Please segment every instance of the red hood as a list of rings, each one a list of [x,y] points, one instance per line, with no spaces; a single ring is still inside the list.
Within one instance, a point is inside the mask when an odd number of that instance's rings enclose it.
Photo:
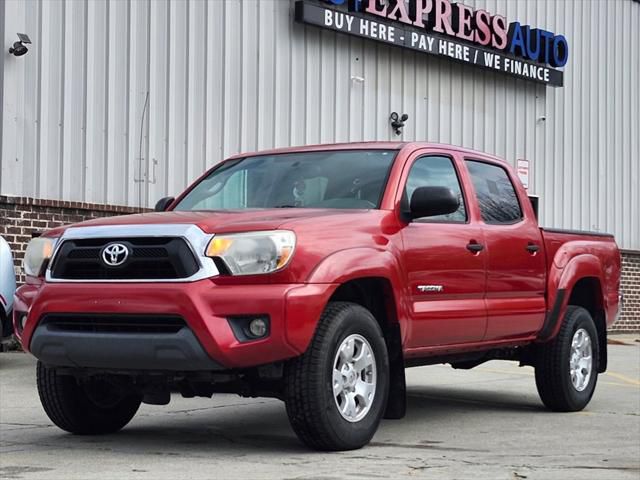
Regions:
[[[259,230],[275,229],[288,222],[299,220],[331,216],[339,216],[357,213],[362,214],[362,210],[314,209],[293,209],[286,209],[226,210],[222,211],[197,211],[189,212],[185,211],[157,212],[95,219],[67,226],[48,233],[60,234],[67,228],[91,226],[126,225],[179,224],[195,224],[206,233],[226,233]]]

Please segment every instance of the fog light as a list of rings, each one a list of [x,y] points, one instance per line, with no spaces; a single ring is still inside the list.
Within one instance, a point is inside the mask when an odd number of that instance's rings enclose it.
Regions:
[[[242,343],[263,339],[269,336],[270,332],[270,319],[268,315],[261,314],[263,315],[254,315],[236,316],[228,318],[229,324],[237,340]]]
[[[252,320],[249,324],[249,331],[252,336],[258,338],[262,337],[266,335],[268,331],[268,327],[266,321],[262,318],[257,318]]]

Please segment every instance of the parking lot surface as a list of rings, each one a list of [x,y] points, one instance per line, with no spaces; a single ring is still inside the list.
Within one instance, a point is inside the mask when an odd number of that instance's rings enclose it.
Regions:
[[[236,478],[311,479],[318,480],[395,478],[554,479],[640,479],[640,343],[626,335],[620,345],[609,345],[609,372],[600,376],[594,398],[585,411],[566,415],[545,411],[536,392],[532,369],[505,362],[490,362],[467,372],[443,366],[408,369],[409,401],[407,417],[399,421],[385,420],[370,445],[360,450],[337,453],[314,453],[300,444],[290,428],[283,403],[272,399],[246,399],[231,395],[218,395],[211,399],[183,399],[175,395],[167,407],[143,405],[135,418],[124,430],[111,436],[91,437],[71,436],[51,424],[40,406],[35,385],[35,360],[22,353],[0,353],[0,479],[225,479]]]

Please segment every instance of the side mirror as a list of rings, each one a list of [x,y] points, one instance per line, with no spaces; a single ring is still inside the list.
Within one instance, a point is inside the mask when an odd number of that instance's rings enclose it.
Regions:
[[[460,205],[459,199],[452,190],[446,187],[432,186],[430,187],[419,187],[413,192],[410,203],[410,215],[412,219],[436,216],[448,214],[456,212]]]
[[[155,207],[155,211],[158,212],[162,212],[167,210],[167,209],[175,199],[174,197],[163,197],[165,198],[161,198],[156,204]]]

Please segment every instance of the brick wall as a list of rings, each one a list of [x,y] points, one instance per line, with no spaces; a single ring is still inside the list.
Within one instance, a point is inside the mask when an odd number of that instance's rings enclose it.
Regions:
[[[45,200],[22,197],[16,197],[0,196],[0,235],[10,244],[13,254],[19,284],[24,281],[22,270],[22,261],[27,244],[31,238],[32,233],[39,232],[66,224],[74,223],[95,218],[137,213],[147,210],[137,208],[64,201]]]
[[[29,198],[0,196],[0,233],[9,243],[14,253],[14,259],[19,282],[23,281],[21,264],[26,245],[31,238],[32,233],[93,218],[136,213],[148,210],[136,208],[63,201],[42,200]],[[616,323],[612,326],[611,331],[620,332],[640,332],[640,251],[622,251],[622,257],[623,261],[622,290],[625,297],[625,304],[622,314]]]
[[[612,326],[611,331],[620,332],[640,332],[640,251],[634,251],[622,250],[622,266],[621,289],[624,296],[624,306],[618,321]]]

